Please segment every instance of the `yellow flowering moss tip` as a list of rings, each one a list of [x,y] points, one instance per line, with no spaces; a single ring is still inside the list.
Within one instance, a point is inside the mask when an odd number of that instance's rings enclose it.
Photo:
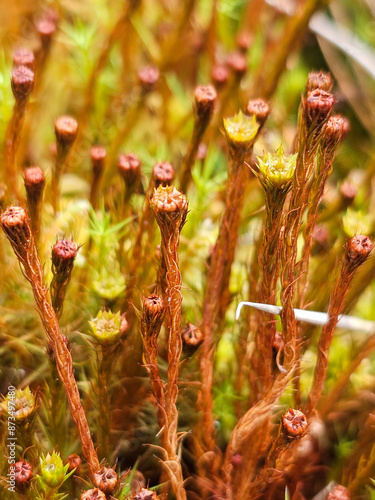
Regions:
[[[296,166],[297,154],[285,154],[281,144],[280,147],[273,153],[267,153],[263,158],[257,157],[260,175],[274,187],[282,187],[289,183],[293,178]]]
[[[232,146],[237,148],[240,147],[248,150],[253,144],[259,129],[259,125],[257,122],[255,115],[251,116],[244,115],[241,111],[233,117],[223,119],[226,138]]]
[[[100,311],[97,316],[93,320],[89,322],[92,331],[90,334],[95,340],[98,344],[107,346],[112,345],[118,341],[122,337],[121,326],[121,319],[120,312],[114,313],[110,311]]]
[[[42,484],[43,489],[47,490],[50,489],[56,489],[60,487],[64,482],[74,471],[74,470],[67,474],[68,467],[69,469],[69,464],[63,465],[62,459],[58,453],[54,452],[53,451],[52,455],[48,453],[44,458],[43,454],[40,460],[40,475],[38,475],[39,482]]]
[[[4,399],[0,406],[5,413],[9,416],[13,417],[16,422],[21,422],[27,420],[33,413],[36,408],[36,402],[35,397],[28,386],[24,389],[18,389],[10,390],[8,394]]]

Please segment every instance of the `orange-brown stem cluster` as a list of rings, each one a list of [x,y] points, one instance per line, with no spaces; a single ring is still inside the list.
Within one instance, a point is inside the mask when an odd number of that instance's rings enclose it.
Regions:
[[[28,217],[26,211],[20,207],[10,207],[0,216],[0,224],[18,259],[22,272],[31,285],[38,313],[40,317],[48,340],[52,348],[59,377],[63,384],[67,395],[70,411],[73,419],[77,426],[81,440],[82,450],[92,474],[99,469],[99,461],[92,440],[85,413],[81,401],[76,381],[74,376],[72,358],[60,330],[57,316],[53,308],[49,292],[44,280],[43,270],[32,235]]]

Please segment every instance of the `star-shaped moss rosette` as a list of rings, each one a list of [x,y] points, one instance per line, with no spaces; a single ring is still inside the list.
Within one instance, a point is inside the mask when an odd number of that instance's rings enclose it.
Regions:
[[[223,119],[225,135],[230,146],[235,149],[239,149],[246,151],[252,147],[259,131],[259,124],[257,123],[255,115],[251,117],[240,112],[232,117]]]
[[[18,389],[9,392],[7,396],[4,399],[0,406],[6,415],[14,417],[15,421],[20,423],[30,419],[36,409],[36,401],[35,397],[28,386],[24,389]]]
[[[74,473],[75,469],[67,474],[69,464],[64,465],[58,453],[54,452],[53,451],[52,455],[48,453],[45,457],[43,454],[40,460],[40,473],[37,477],[39,483],[43,490],[56,490]]]
[[[93,320],[89,322],[91,329],[90,335],[93,337],[96,343],[102,346],[111,346],[115,344],[122,336],[121,325],[121,319],[120,312],[114,313],[110,311],[100,311],[97,316]]]
[[[267,153],[263,158],[257,157],[259,170],[255,172],[264,187],[271,188],[283,188],[290,187],[292,183],[296,166],[297,154],[285,154],[281,144],[280,147],[273,153]]]

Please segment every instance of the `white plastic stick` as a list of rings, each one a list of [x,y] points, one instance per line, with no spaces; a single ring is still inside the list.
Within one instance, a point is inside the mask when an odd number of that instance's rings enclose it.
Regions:
[[[359,318],[346,315],[340,315],[338,322],[337,327],[349,330],[359,330],[368,333],[375,333],[375,322]],[[329,318],[327,313],[306,310],[294,309],[295,316],[297,320],[303,321],[311,324],[323,326],[328,322]],[[243,306],[248,306],[275,315],[281,315],[282,307],[273,305],[249,302],[239,302],[236,312],[236,320],[238,320]]]

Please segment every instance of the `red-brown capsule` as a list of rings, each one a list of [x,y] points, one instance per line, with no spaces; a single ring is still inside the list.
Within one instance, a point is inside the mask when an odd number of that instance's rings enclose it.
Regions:
[[[56,31],[57,26],[55,21],[48,17],[38,19],[35,23],[36,28],[39,34],[43,48],[46,49],[51,45],[52,38]]]
[[[73,144],[76,138],[78,131],[78,125],[77,121],[73,118],[69,116],[60,116],[55,122],[55,134],[57,143],[65,149],[69,149]]]
[[[170,234],[170,231],[181,230],[186,220],[188,209],[188,204],[186,196],[174,187],[170,186],[165,187],[159,186],[158,190],[155,190],[150,202],[151,207],[153,210],[161,232],[166,231]]]
[[[306,85],[306,95],[310,91],[317,89],[323,90],[327,92],[331,91],[333,85],[333,81],[329,73],[321,72],[311,72],[309,73]]]
[[[196,158],[198,161],[202,161],[206,159],[208,150],[207,146],[205,143],[201,142],[198,147]]]
[[[318,253],[326,251],[329,247],[329,242],[330,234],[328,230],[325,226],[321,225],[317,225],[315,230],[313,234],[313,243],[314,243],[312,251],[314,253]]]
[[[284,435],[287,439],[291,440],[299,438],[305,435],[307,429],[308,423],[305,415],[299,410],[295,410],[290,407],[288,411],[282,418],[282,427]]]
[[[165,312],[165,305],[163,299],[159,295],[153,294],[144,299],[143,310],[143,314],[142,321],[144,321],[147,326],[147,331],[157,331],[158,334],[162,323],[163,323]]]
[[[36,166],[34,167],[30,167],[26,169],[24,173],[25,177],[25,185],[27,193],[33,196],[33,197],[37,196],[38,197],[43,191],[46,181],[46,177],[45,179],[43,171],[40,167]]]
[[[221,90],[226,84],[228,80],[229,76],[229,70],[227,66],[225,65],[216,64],[212,69],[211,73],[211,77],[214,84],[217,90]]]
[[[125,183],[127,189],[133,189],[139,184],[141,177],[141,163],[138,157],[132,153],[127,154],[120,154],[118,161],[118,170]]]
[[[160,77],[160,73],[157,67],[153,65],[149,65],[142,68],[138,71],[138,78],[141,85],[144,91],[148,92],[153,91],[156,87],[159,81]]]
[[[155,492],[154,491],[143,488],[140,491],[135,494],[132,498],[132,500],[159,500],[159,498]]]
[[[332,116],[328,119],[324,135],[324,145],[326,149],[330,150],[334,150],[338,145],[346,136],[349,132],[350,128],[349,122],[346,118],[339,115],[334,115],[336,116]]]
[[[350,493],[348,489],[343,486],[339,485],[336,485],[329,494],[327,498],[327,500],[350,500]]]
[[[194,93],[195,101],[195,105],[196,111],[198,118],[202,121],[207,121],[211,116],[214,110],[215,105],[217,98],[217,94],[215,88],[211,85],[204,86],[197,86]]]
[[[31,232],[26,211],[21,207],[13,206],[8,208],[0,215],[0,224],[5,234],[10,241],[14,249],[22,254],[26,253],[26,249],[30,244]]]
[[[237,469],[242,465],[243,461],[243,458],[239,453],[236,453],[232,456],[231,461],[231,465],[235,468],[233,469]]]
[[[152,178],[154,183],[154,187],[157,188],[161,185],[166,186],[170,185],[173,181],[175,172],[173,167],[170,163],[166,162],[159,162],[154,165],[152,173]]]
[[[13,63],[14,67],[22,66],[26,67],[32,71],[33,73],[35,70],[35,57],[33,52],[27,49],[22,48],[18,48],[13,54]]]
[[[203,341],[203,335],[200,329],[191,323],[189,323],[183,327],[181,331],[181,335],[184,347],[187,351],[193,350],[195,351]]]
[[[80,500],[106,500],[106,496],[100,489],[96,488],[95,489],[91,489],[84,492],[82,494],[80,498]]]
[[[303,99],[304,109],[304,114],[307,127],[310,128],[314,123],[317,128],[323,123],[329,116],[332,111],[335,101],[334,96],[326,91],[319,89],[314,89],[316,90],[309,91],[306,98]]]
[[[234,52],[228,56],[227,60],[227,64],[230,69],[239,77],[242,77],[246,72],[247,68],[247,64],[246,57],[240,52]]]
[[[94,483],[101,491],[107,495],[111,495],[117,487],[118,477],[114,469],[106,467],[102,467],[100,470],[94,473]]]
[[[355,269],[359,266],[366,261],[370,253],[373,248],[373,245],[369,237],[364,235],[355,235],[346,243],[345,250],[345,261],[350,267]]]
[[[344,181],[340,187],[340,193],[344,206],[346,207],[350,206],[353,202],[357,194],[357,189],[354,184],[353,184],[349,181]]]
[[[253,39],[253,35],[250,32],[246,31],[242,31],[237,35],[236,42],[238,47],[241,52],[246,53],[249,48],[251,44]]]
[[[24,182],[28,197],[39,200],[43,192],[45,184],[45,177],[43,171],[37,166],[27,168],[24,172]]]
[[[268,103],[259,97],[258,99],[254,99],[249,101],[246,108],[246,112],[250,115],[254,115],[259,125],[263,126],[271,111],[271,109]]]
[[[13,467],[15,485],[17,490],[22,493],[26,491],[30,484],[33,474],[33,470],[31,464],[24,460],[16,462],[12,467]]]
[[[63,239],[56,242],[52,249],[52,263],[54,270],[54,274],[56,273],[64,272],[68,267],[70,270],[76,257],[77,256],[78,248],[73,241]]]
[[[79,455],[75,454],[72,454],[67,457],[66,462],[69,466],[67,471],[68,473],[74,470],[74,475],[78,475],[80,472],[82,461]]]
[[[31,93],[34,87],[34,72],[26,66],[18,66],[13,69],[11,83],[13,94],[16,100],[23,101],[27,99]]]
[[[106,149],[102,146],[96,145],[91,148],[90,154],[93,171],[94,175],[99,175],[103,172],[105,164],[106,153]]]

